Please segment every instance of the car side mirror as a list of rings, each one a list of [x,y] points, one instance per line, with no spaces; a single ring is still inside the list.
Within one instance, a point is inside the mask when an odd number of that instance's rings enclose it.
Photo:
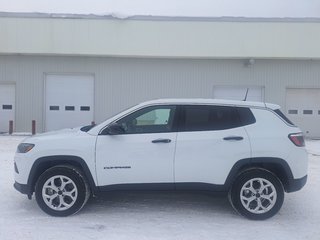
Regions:
[[[125,133],[125,132],[124,128],[119,124],[117,123],[113,123],[108,126],[108,127],[103,130],[101,134],[104,135],[116,135]]]

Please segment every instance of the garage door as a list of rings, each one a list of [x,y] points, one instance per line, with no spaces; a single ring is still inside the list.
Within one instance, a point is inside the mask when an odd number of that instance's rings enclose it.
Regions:
[[[8,132],[9,130],[9,122],[10,120],[14,121],[15,119],[15,85],[13,84],[0,84],[0,132]]]
[[[74,76],[68,75],[46,75],[45,90],[46,98],[45,109],[46,119],[45,130],[48,131],[79,126],[88,125],[94,120],[94,80],[93,76],[87,75]]]
[[[260,86],[215,86],[213,89],[213,98],[219,99],[240,100],[244,100],[246,95],[247,90],[248,90],[247,99],[247,101],[253,101],[264,102],[264,87]]]
[[[287,115],[290,119],[292,121],[303,130],[306,136],[312,138],[320,138],[320,89],[287,89],[286,96],[286,111]]]

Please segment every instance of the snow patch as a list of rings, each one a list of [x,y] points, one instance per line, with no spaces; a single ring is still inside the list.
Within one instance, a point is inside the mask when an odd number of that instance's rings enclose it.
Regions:
[[[320,191],[318,191],[320,183],[320,157],[310,154],[309,158],[310,162],[308,183],[301,191],[285,195],[285,202],[279,213],[274,217],[266,221],[250,221],[237,215],[229,204],[226,198],[217,197],[204,193],[195,194],[189,193],[160,192],[154,193],[147,192],[133,193],[107,193],[95,199],[91,199],[81,212],[71,217],[61,218],[50,217],[40,210],[33,198],[30,202],[25,196],[13,189],[13,159],[16,147],[23,140],[24,136],[0,136],[0,240],[7,240],[21,239],[26,240],[40,239],[55,240],[68,240],[72,239],[83,240],[91,239],[132,240],[175,240],[179,239],[188,240],[206,240],[210,239],[239,240],[257,239],[262,240],[299,240],[303,239],[318,240],[320,235],[319,221],[320,217]],[[320,141],[306,141],[308,151],[314,153],[320,153]]]
[[[120,19],[126,19],[130,17],[131,16],[120,12],[112,12],[110,15],[115,18]]]
[[[319,0],[310,0],[306,1],[296,0],[237,0],[166,0],[111,0],[73,0],[61,1],[39,0],[24,0],[0,0],[0,11],[5,12],[28,12],[74,14],[101,14],[107,11],[115,15],[116,18],[125,19],[124,16],[152,16],[191,17],[220,17],[225,16],[229,17],[268,18],[313,18],[320,17],[320,4]]]

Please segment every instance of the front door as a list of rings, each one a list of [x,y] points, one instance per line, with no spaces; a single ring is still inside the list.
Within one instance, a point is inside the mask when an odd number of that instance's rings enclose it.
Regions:
[[[98,185],[103,186],[118,184],[136,184],[153,183],[159,186],[173,186],[174,176],[173,164],[176,141],[175,123],[174,119],[176,106],[152,106],[141,109],[122,118],[116,122],[123,127],[124,133],[116,135],[99,135],[97,140],[96,149],[96,161]]]

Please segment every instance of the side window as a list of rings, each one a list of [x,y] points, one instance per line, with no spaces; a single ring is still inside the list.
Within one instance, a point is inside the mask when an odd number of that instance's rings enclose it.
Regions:
[[[136,118],[137,122],[136,126],[158,125],[167,125],[168,123],[169,122],[171,109],[154,109]]]
[[[210,116],[210,107],[206,106],[186,106],[184,112],[184,119],[185,121],[183,130],[186,131],[194,131],[209,130],[211,129]]]
[[[154,106],[152,107],[148,107],[137,111],[117,121],[124,129],[126,134],[148,133],[152,133],[171,132],[173,129],[173,123],[176,106]]]
[[[182,127],[182,131],[200,131],[217,130],[221,130],[234,128],[239,127],[242,125],[240,121],[238,113],[237,108],[233,107],[221,106],[199,106],[193,105],[195,106],[184,106],[184,126]]]
[[[245,107],[240,107],[236,109],[238,109],[238,111],[239,117],[242,124],[242,126],[248,125],[252,124],[256,122],[256,120],[252,112],[249,108]]]

